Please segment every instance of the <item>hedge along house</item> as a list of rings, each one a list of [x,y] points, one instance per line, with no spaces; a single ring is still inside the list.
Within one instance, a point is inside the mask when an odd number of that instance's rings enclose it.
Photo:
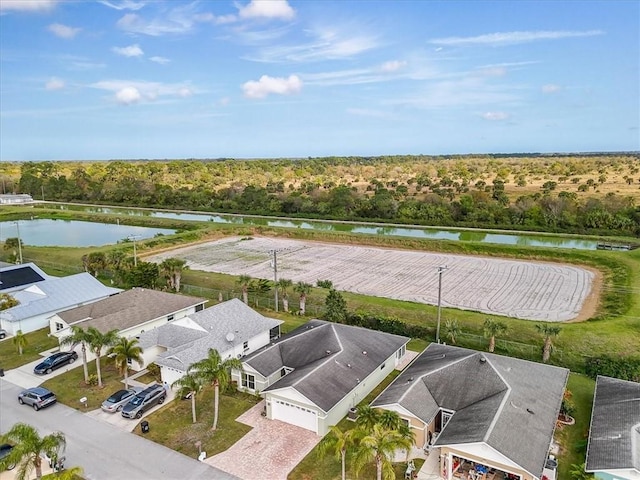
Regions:
[[[14,336],[19,329],[25,334],[49,326],[49,318],[58,312],[104,299],[121,291],[115,288],[107,287],[88,273],[81,273],[64,277],[47,277],[41,280],[36,280],[40,270],[22,271],[18,269],[10,271],[15,275],[28,275],[32,281],[25,288],[11,291],[10,295],[18,301],[18,305],[0,312],[0,326]],[[1,276],[8,281],[8,271]]]
[[[552,479],[555,472],[546,470],[548,457],[569,371],[567,369],[445,345],[431,344],[372,402],[372,406],[397,412],[409,424],[416,435],[416,445],[440,459],[435,462],[426,462],[422,469],[435,465],[436,471],[426,473],[436,474],[447,480],[457,477],[464,478],[471,465],[481,465],[487,476],[482,478],[506,478],[522,480]]]
[[[597,480],[640,480],[640,383],[602,376],[597,376],[588,443],[586,466],[586,471],[593,474]]]
[[[326,434],[330,426],[335,425],[385,378],[397,365],[406,352],[406,346],[409,338],[366,329],[318,320],[312,320],[261,350],[247,357],[243,362],[244,372],[233,371],[233,376],[239,388],[262,394],[266,401],[266,416],[270,419],[280,420],[312,431],[322,436]]]
[[[133,288],[97,302],[57,313],[49,318],[50,332],[60,340],[71,334],[71,327],[75,326],[85,329],[94,327],[103,333],[116,329],[119,335],[128,338],[140,336],[143,332],[151,330],[204,309],[206,299],[142,288]],[[131,367],[137,370],[142,369],[144,365],[135,364]],[[87,355],[89,359],[95,358],[88,350]]]
[[[280,326],[283,321],[262,316],[238,299],[232,299],[144,333],[140,337],[140,344],[144,349],[145,363],[155,362],[161,369],[162,380],[170,385],[185,374],[190,365],[207,357],[210,348],[217,350],[223,360],[229,358],[241,358],[261,348],[280,335]]]

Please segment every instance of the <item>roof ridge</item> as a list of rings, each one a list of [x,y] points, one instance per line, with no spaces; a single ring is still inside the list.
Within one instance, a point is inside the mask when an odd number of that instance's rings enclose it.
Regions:
[[[333,324],[327,324],[331,330],[335,334],[336,340],[340,346],[340,350],[327,356],[324,361],[320,362],[305,375],[301,377],[291,384],[291,386],[295,386],[315,372],[318,369],[333,359],[335,362],[334,356],[338,356],[344,349],[341,342],[338,334]]]

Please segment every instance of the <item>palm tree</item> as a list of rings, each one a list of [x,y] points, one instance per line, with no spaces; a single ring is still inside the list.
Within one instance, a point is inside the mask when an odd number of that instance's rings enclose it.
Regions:
[[[318,447],[318,454],[320,458],[324,458],[329,451],[333,451],[335,458],[341,460],[341,468],[342,480],[346,480],[346,454],[349,449],[355,445],[358,435],[361,435],[362,431],[358,429],[351,429],[343,432],[338,426],[334,425],[330,427],[329,432],[320,443]]]
[[[28,345],[28,341],[26,337],[23,333],[22,330],[18,330],[12,340],[13,343],[16,347],[18,349],[19,355],[23,355],[23,349]]]
[[[81,344],[83,364],[84,376],[85,385],[89,383],[88,368],[86,350],[87,352],[87,344],[90,342],[91,338],[87,331],[78,326],[71,326],[71,334],[65,337],[60,340],[60,345],[74,345],[79,343]]]
[[[356,424],[362,429],[367,431],[371,430],[376,423],[379,423],[381,413],[381,409],[374,408],[369,405],[362,405],[357,407],[357,417]]]
[[[459,325],[457,320],[450,320],[445,321],[444,332],[444,336],[448,337],[452,344],[456,345],[456,338],[461,334],[461,329]]]
[[[407,438],[397,430],[384,428],[381,424],[376,423],[370,432],[361,438],[354,459],[355,472],[358,474],[366,464],[374,462],[376,467],[376,479],[379,480],[383,478],[391,480],[395,478],[392,464],[396,450],[400,449],[409,451],[413,445],[413,441]]]
[[[503,322],[495,321],[491,319],[486,319],[484,323],[484,336],[489,338],[489,344],[488,351],[493,353],[495,349],[496,336],[504,333],[507,329],[507,325]]]
[[[210,383],[214,386],[214,417],[212,430],[217,429],[219,402],[219,394],[220,388],[224,389],[230,383],[231,375],[231,369],[243,370],[242,362],[236,358],[230,358],[223,361],[218,351],[214,349],[209,349],[208,357],[193,364],[188,368],[187,373],[192,373],[201,378],[203,382]]]
[[[552,341],[553,337],[555,337],[560,334],[561,329],[560,327],[547,324],[537,324],[536,329],[544,336],[543,355],[543,362],[547,362],[550,358],[551,351],[553,347]]]
[[[178,258],[167,258],[160,263],[160,274],[167,279],[168,286],[178,292],[179,292],[182,272],[188,268],[186,265],[186,261]]]
[[[2,464],[10,464],[14,463],[18,465],[18,469],[15,476],[16,480],[24,480],[30,477],[31,470],[35,469],[37,479],[42,478],[42,468],[43,454],[50,458],[58,458],[66,445],[65,437],[63,433],[57,432],[41,437],[33,426],[23,423],[16,423],[6,434],[2,436],[3,441],[7,441],[15,445],[8,456],[3,459]]]
[[[305,316],[306,310],[306,296],[310,293],[312,285],[301,281],[295,285],[294,290],[295,292],[299,293],[300,297],[300,314]]]
[[[108,349],[107,354],[110,355],[114,355],[114,362],[119,371],[124,374],[125,389],[129,389],[128,382],[128,366],[131,361],[135,361],[142,365],[144,361],[142,356],[143,350],[138,344],[138,340],[136,338],[128,339],[125,337],[119,337],[119,340]]]
[[[100,332],[96,327],[90,327],[86,330],[89,337],[89,343],[93,353],[96,357],[96,367],[98,379],[98,386],[102,388],[102,384],[100,362],[102,351],[104,347],[109,347],[113,345],[117,342],[119,337],[116,328],[105,333]]]
[[[192,409],[192,423],[196,424],[196,405],[195,400],[196,396],[201,390],[203,386],[203,379],[199,376],[193,373],[187,373],[187,374],[178,379],[171,385],[179,387],[177,394],[180,397],[190,396]]]
[[[288,289],[292,287],[293,283],[290,279],[283,279],[278,280],[276,287],[280,292],[283,304],[284,311],[289,312]]]
[[[248,292],[249,286],[251,282],[251,277],[247,275],[240,275],[240,276],[237,281],[237,283],[241,286],[242,290],[242,292],[243,302],[248,305]]]

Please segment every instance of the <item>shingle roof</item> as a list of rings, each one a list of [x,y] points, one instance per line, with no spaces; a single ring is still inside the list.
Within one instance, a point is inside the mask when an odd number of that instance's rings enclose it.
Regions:
[[[170,315],[181,310],[205,303],[205,299],[141,288],[133,288],[97,302],[64,311],[58,314],[67,324],[78,326],[82,328],[94,327],[104,333],[113,329],[121,331],[161,317]]]
[[[22,290],[12,294],[21,304],[0,312],[0,316],[5,320],[13,322],[30,318],[39,315],[58,312],[80,304],[94,301],[122,291],[119,289],[108,287],[104,285],[87,272],[64,277],[47,279]]]
[[[602,376],[597,376],[596,385],[590,430],[586,466],[586,470],[591,472],[600,470],[623,469],[636,469],[640,474],[640,383]]]
[[[292,387],[324,411],[328,412],[363,380],[380,366],[409,340],[408,338],[363,328],[332,323],[320,320],[312,320],[264,349],[247,357],[244,362],[265,376],[269,375],[285,367],[295,369],[263,391],[270,391],[288,387]]]
[[[164,325],[141,335],[140,341],[142,346],[159,345],[167,346],[168,350],[160,354],[155,361],[157,364],[184,371],[192,364],[207,357],[209,349],[215,349],[222,355],[228,350],[280,325],[284,321],[265,317],[249,307],[238,299],[233,299],[195,313],[184,319],[177,320],[171,324]]]
[[[542,475],[569,371],[566,369],[513,358],[432,343],[399,377],[372,402],[372,406],[380,407],[399,404],[425,422],[429,423],[441,408],[455,412],[438,437],[436,445],[456,445],[480,442],[485,442],[538,478]]]
[[[47,275],[33,263],[26,263],[28,264],[13,265],[0,268],[0,291],[5,292],[19,289],[21,287],[25,288],[29,285],[39,282],[49,278],[54,278]]]

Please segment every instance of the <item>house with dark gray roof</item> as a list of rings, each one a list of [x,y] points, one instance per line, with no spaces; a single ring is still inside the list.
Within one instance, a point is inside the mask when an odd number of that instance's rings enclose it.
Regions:
[[[210,348],[217,350],[223,359],[232,358],[241,358],[261,348],[280,335],[280,326],[283,321],[263,316],[238,299],[233,299],[210,307],[144,333],[140,335],[140,344],[144,350],[145,365],[154,362],[160,366],[163,381],[171,385],[185,374],[190,365],[207,357]]]
[[[280,420],[315,432],[319,435],[326,434],[330,426],[336,424],[386,377],[397,365],[405,353],[409,338],[357,327],[316,320],[312,320],[243,360],[244,371],[232,373],[239,387],[262,395],[266,401],[266,418]]]
[[[640,383],[603,376],[597,376],[588,443],[586,466],[586,471],[594,474],[597,480],[640,480]]]
[[[41,280],[30,283],[25,288],[11,292],[11,296],[18,300],[18,305],[0,312],[0,326],[11,334],[15,334],[19,330],[25,333],[48,327],[50,317],[61,311],[98,301],[120,292],[120,289],[107,287],[88,273],[80,273],[64,277],[47,277]],[[31,280],[37,280],[36,275],[40,277],[39,269],[34,269],[32,273],[27,274]]]
[[[569,371],[563,368],[440,344],[431,344],[372,402],[372,406],[397,412],[410,426],[416,435],[416,444],[439,457],[438,473],[446,480],[450,480],[463,469],[478,465],[491,476],[524,480],[537,480],[552,477],[553,473],[546,470],[548,457]]]
[[[61,311],[49,317],[49,323],[51,334],[61,339],[71,334],[71,327],[79,327],[83,329],[93,327],[103,333],[113,330],[117,330],[119,335],[127,338],[136,337],[145,332],[204,309],[206,299],[142,288],[133,288],[92,303]]]

